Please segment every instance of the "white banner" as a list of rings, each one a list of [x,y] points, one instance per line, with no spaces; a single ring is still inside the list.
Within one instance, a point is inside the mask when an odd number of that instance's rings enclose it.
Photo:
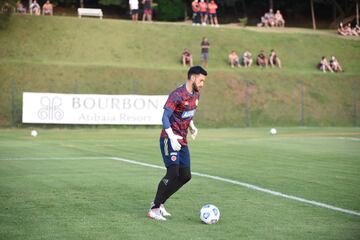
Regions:
[[[162,120],[163,108],[168,96],[160,95],[106,95],[84,94],[71,94],[39,93],[23,92],[23,112],[22,119],[23,123],[36,123],[59,124],[109,124],[113,125],[117,124],[136,125],[162,125]]]

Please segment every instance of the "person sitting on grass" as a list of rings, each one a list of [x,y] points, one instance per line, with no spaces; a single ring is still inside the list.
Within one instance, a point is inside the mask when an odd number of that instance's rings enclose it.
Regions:
[[[243,54],[243,64],[245,68],[251,67],[251,66],[253,62],[252,55],[249,51],[245,51]]]
[[[276,14],[275,15],[275,26],[280,27],[285,27],[285,21],[281,13],[280,14],[280,10],[277,10]]]
[[[318,68],[325,73],[328,69],[330,72],[334,72],[333,71],[325,56],[324,55],[321,59],[320,63],[318,64]]]
[[[231,67],[233,68],[234,66],[239,67],[240,67],[240,65],[239,58],[237,54],[233,49],[230,54],[228,56],[228,60]]]
[[[191,68],[193,65],[193,60],[192,55],[188,49],[186,48],[185,48],[182,54],[182,62],[183,66],[189,65]]]
[[[341,36],[346,36],[347,34],[343,26],[343,24],[341,21],[337,30],[338,34],[343,35]]]
[[[36,0],[33,0],[32,3],[29,8],[30,10],[30,14],[40,15],[41,14],[41,10],[40,6],[37,2]]]
[[[332,56],[330,60],[330,65],[331,69],[335,72],[342,72],[343,70],[341,66],[335,56]]]
[[[26,13],[26,9],[22,3],[20,2],[22,1],[17,1],[16,4],[16,12],[21,14],[25,14]]]
[[[265,67],[265,68],[267,67],[267,63],[268,61],[265,55],[263,50],[261,50],[257,57],[257,62],[256,60],[257,65],[261,67]]]
[[[356,24],[355,28],[355,32],[359,35],[357,36],[360,36],[360,29],[359,25]]]
[[[269,62],[271,66],[271,67],[278,66],[280,68],[282,67],[281,62],[274,49],[272,49],[269,57]]]
[[[44,4],[42,9],[43,9],[42,11],[43,15],[51,15],[52,17],[53,13],[53,5],[49,2],[51,1],[47,0],[45,4]]]
[[[274,27],[275,25],[275,16],[273,12],[273,9],[269,9],[269,12],[264,15],[266,21],[265,24],[266,27],[271,26],[269,27]]]

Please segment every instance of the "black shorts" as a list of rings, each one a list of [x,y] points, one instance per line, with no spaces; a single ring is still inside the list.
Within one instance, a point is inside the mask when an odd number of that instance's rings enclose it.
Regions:
[[[139,10],[140,9],[132,9],[130,12],[131,15],[138,14]]]

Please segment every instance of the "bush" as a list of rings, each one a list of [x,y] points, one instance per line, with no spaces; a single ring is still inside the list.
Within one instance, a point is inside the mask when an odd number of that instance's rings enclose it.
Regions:
[[[183,1],[179,0],[158,0],[158,5],[155,10],[156,12],[156,16],[157,20],[164,21],[174,21],[183,20],[185,15],[185,5]]]

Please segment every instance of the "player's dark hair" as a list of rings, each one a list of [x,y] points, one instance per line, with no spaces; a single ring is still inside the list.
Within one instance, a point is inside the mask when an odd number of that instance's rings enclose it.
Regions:
[[[190,79],[193,74],[201,74],[205,76],[207,76],[207,71],[200,66],[195,66],[191,67],[188,71],[188,79]]]

